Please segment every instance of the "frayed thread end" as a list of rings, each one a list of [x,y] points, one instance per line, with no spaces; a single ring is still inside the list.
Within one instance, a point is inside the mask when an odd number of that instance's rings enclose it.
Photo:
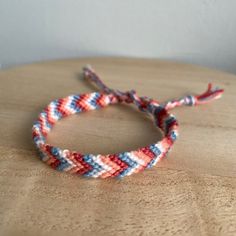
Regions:
[[[207,90],[203,93],[199,95],[195,96],[194,96],[196,101],[195,102],[196,105],[200,104],[204,104],[212,101],[216,99],[219,99],[222,95],[224,91],[224,89],[220,89],[217,87],[213,88],[212,83],[209,83],[208,86]]]

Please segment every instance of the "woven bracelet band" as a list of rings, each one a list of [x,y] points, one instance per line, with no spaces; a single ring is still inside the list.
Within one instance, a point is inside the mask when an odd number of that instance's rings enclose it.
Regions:
[[[33,140],[39,152],[41,160],[55,169],[89,177],[99,178],[115,177],[119,178],[139,172],[146,168],[150,168],[162,159],[170,150],[178,135],[178,123],[174,115],[170,114],[169,110],[175,107],[184,105],[191,106],[208,103],[208,102],[221,97],[224,89],[213,89],[210,83],[206,92],[198,96],[189,95],[179,99],[169,101],[163,104],[161,104],[155,100],[147,97],[139,97],[134,90],[123,92],[108,88],[90,66],[86,66],[83,71],[84,78],[88,79],[95,83],[102,91],[85,94],[71,95],[67,97],[54,100],[41,112],[32,129]],[[133,151],[105,155],[83,154],[76,151],[64,150],[46,143],[46,138],[48,133],[56,122],[61,119],[70,115],[91,110],[102,108],[115,103],[131,103],[137,106],[139,110],[152,116],[155,124],[163,132],[163,137],[161,141],[138,149]]]

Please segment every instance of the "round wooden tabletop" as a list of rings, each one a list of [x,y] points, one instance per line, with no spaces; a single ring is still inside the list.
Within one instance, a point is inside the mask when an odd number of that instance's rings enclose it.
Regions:
[[[9,235],[63,234],[79,235],[236,235],[236,75],[192,65],[156,60],[117,58],[85,58],[37,63],[0,71],[0,187],[0,235]],[[198,94],[204,92],[209,81],[226,90],[222,98],[209,104],[195,107],[180,107],[171,111],[178,119],[180,126],[180,135],[168,157],[153,168],[120,180],[114,179],[87,179],[53,170],[39,160],[31,138],[31,127],[40,112],[51,100],[69,95],[94,91],[96,89],[81,78],[82,67],[86,64],[91,64],[108,86],[124,91],[135,89],[139,95],[145,95],[164,102],[188,94]],[[105,154],[131,150],[161,140],[161,134],[145,116],[131,107],[123,105],[114,105],[104,109],[72,116],[58,122],[47,138],[50,143],[65,148],[79,150],[84,153],[98,153]]]

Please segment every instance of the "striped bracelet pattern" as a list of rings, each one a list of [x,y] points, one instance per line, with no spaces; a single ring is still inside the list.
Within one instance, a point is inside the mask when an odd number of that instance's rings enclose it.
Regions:
[[[83,94],[71,95],[67,97],[54,100],[42,111],[33,126],[32,131],[33,140],[40,155],[41,160],[56,170],[68,172],[88,177],[98,178],[116,177],[121,178],[141,171],[147,168],[150,168],[167,155],[178,136],[178,123],[174,115],[170,114],[169,110],[182,105],[193,106],[207,103],[215,99],[220,98],[224,90],[217,88],[213,89],[210,83],[206,92],[198,96],[189,95],[179,99],[172,100],[162,104],[153,99],[146,97],[139,97],[134,90],[123,92],[111,89],[106,86],[95,72],[90,66],[86,66],[83,70],[84,78],[88,79],[96,84],[100,88],[101,92],[95,92],[87,94]],[[50,131],[55,123],[59,120],[70,115],[97,109],[103,108],[109,105],[118,103],[123,103],[134,104],[141,111],[151,115],[155,124],[163,133],[163,139],[157,142],[133,151],[114,154],[103,155],[83,154],[76,151],[64,150],[51,145],[46,142],[47,135]]]

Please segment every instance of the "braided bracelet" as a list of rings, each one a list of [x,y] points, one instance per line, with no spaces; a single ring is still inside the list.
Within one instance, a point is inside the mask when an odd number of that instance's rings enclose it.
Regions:
[[[155,100],[147,97],[139,97],[134,90],[123,92],[108,88],[90,66],[86,66],[83,71],[84,77],[94,82],[102,91],[85,94],[72,95],[52,101],[40,114],[32,129],[33,140],[40,154],[40,159],[55,169],[94,178],[121,177],[142,171],[146,168],[150,168],[162,159],[170,150],[178,135],[178,123],[174,115],[171,114],[167,111],[178,106],[186,105],[191,106],[203,104],[215,99],[220,98],[224,90],[222,89],[213,89],[210,83],[206,92],[198,96],[189,95],[179,99],[168,101],[167,103],[161,104]],[[163,133],[163,139],[153,144],[138,149],[133,151],[106,155],[82,154],[76,151],[63,150],[59,148],[46,143],[46,138],[53,125],[59,120],[69,115],[91,110],[102,108],[115,103],[131,103],[137,106],[140,111],[150,114],[153,118],[156,125]]]

